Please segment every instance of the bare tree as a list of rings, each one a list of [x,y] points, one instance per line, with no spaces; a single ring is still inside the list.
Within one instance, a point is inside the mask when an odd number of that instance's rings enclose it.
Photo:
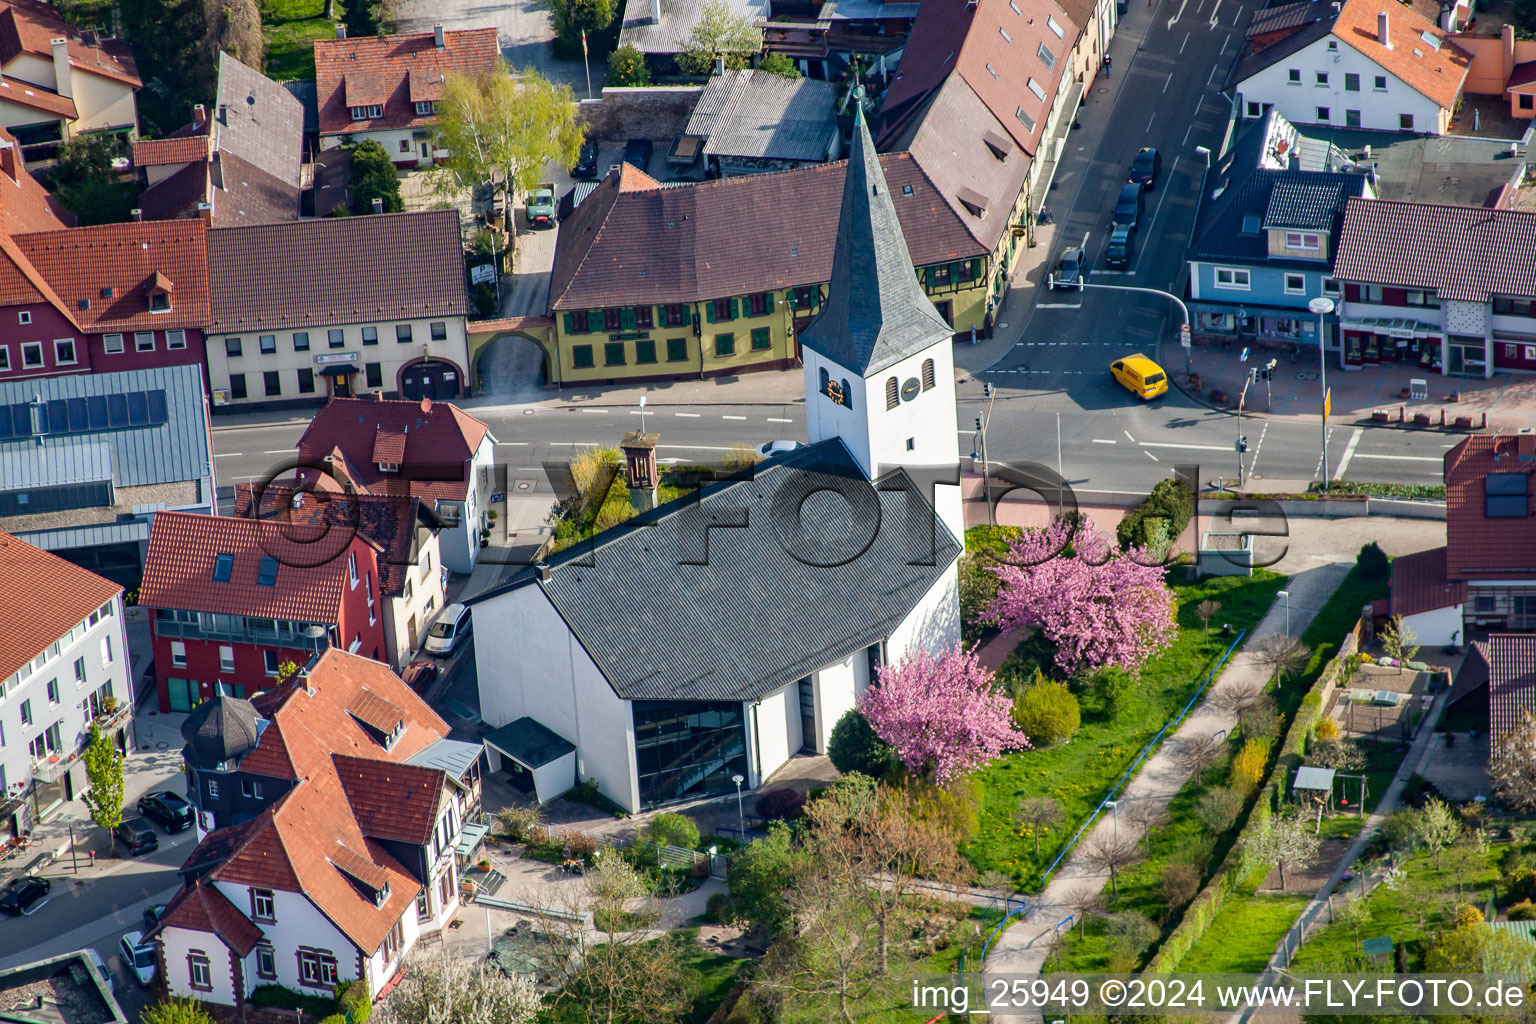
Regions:
[[[543,1004],[541,996],[530,980],[518,975],[510,975],[489,964],[453,955],[440,947],[430,951],[419,948],[411,953],[402,980],[388,1000],[380,1005],[372,1018],[380,1024],[528,1024],[538,1016]]]
[[[872,888],[865,880],[851,881],[832,872],[813,870],[800,874],[786,898],[795,925],[790,934],[770,947],[762,966],[761,984],[775,999],[804,1010],[820,1002],[846,1024],[857,1024],[852,1010],[879,983],[884,962],[888,970],[890,955],[881,949],[880,926],[859,890]]]
[[[1046,828],[1058,825],[1064,820],[1064,815],[1057,801],[1048,797],[1036,797],[1022,799],[1014,813],[1014,821],[1021,828],[1028,828],[1033,838],[1034,852],[1037,857],[1040,852],[1040,835]]]
[[[1080,938],[1085,938],[1086,924],[1089,916],[1099,914],[1108,907],[1101,885],[1090,880],[1071,891],[1063,901],[1062,906],[1073,914],[1077,919]]]
[[[1145,797],[1123,802],[1118,810],[1119,816],[1127,822],[1129,832],[1140,833],[1146,857],[1151,858],[1150,840],[1153,828],[1164,816],[1167,810],[1166,805],[1150,797]]]
[[[1220,603],[1209,598],[1200,602],[1196,607],[1195,612],[1202,622],[1204,633],[1203,641],[1208,642],[1210,621],[1220,613],[1222,607]]]
[[[1536,717],[1527,709],[1522,709],[1519,723],[1511,730],[1495,738],[1489,769],[1493,791],[1504,803],[1521,812],[1536,809]]]
[[[1277,867],[1279,871],[1280,890],[1285,891],[1285,865],[1308,861],[1315,857],[1321,842],[1320,837],[1314,833],[1305,819],[1298,815],[1287,814],[1268,817],[1258,824],[1244,841],[1245,852],[1256,862]]]
[[[1175,751],[1177,762],[1182,770],[1197,777],[1198,784],[1204,786],[1204,773],[1221,758],[1223,751],[1223,742],[1214,735],[1207,735],[1181,739]]]
[[[1196,813],[1214,837],[1230,827],[1245,803],[1243,794],[1233,787],[1218,787],[1203,794],[1196,808]]]
[[[1265,695],[1265,684],[1255,681],[1234,683],[1217,689],[1211,696],[1211,703],[1220,710],[1235,717],[1239,717],[1250,708],[1262,700]]]
[[[1309,647],[1297,638],[1284,633],[1272,633],[1264,636],[1255,644],[1254,653],[1260,665],[1264,667],[1272,681],[1282,680],[1304,665],[1311,652]]]
[[[1181,861],[1176,861],[1165,865],[1161,879],[1161,891],[1170,919],[1199,892],[1200,885],[1200,873],[1193,864]]]
[[[1097,872],[1107,873],[1110,879],[1112,896],[1118,897],[1118,874],[1122,870],[1140,860],[1140,847],[1134,838],[1118,835],[1112,830],[1106,831],[1101,829],[1083,848],[1082,855],[1089,868]]]

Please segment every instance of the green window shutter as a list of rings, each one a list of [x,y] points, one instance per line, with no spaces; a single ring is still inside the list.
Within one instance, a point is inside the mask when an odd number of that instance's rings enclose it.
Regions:
[[[716,322],[715,313],[715,305],[713,301],[706,301],[705,306],[705,310],[706,322],[711,323]]]
[[[564,332],[569,335],[574,333],[574,315],[568,312],[564,314]]]
[[[792,311],[796,309],[795,293],[793,289],[788,289],[785,294],[785,301],[788,308]]]
[[[775,297],[774,293],[770,291],[765,294],[766,308],[766,312],[770,314],[774,312]]]
[[[588,333],[599,333],[605,331],[606,320],[604,311],[600,309],[591,311],[588,313]]]
[[[729,300],[729,319],[734,320],[739,316],[739,306],[737,298],[733,298]]]
[[[986,257],[977,257],[973,259],[974,269],[973,277],[977,279],[981,279],[985,277]]]
[[[958,261],[950,264],[949,273],[949,281],[951,285],[958,284],[960,277],[960,264]]]
[[[657,305],[655,311],[655,318],[653,322],[654,326],[660,327],[666,324],[666,311],[667,307],[664,305]]]
[[[625,330],[635,330],[637,323],[637,318],[634,308],[630,307],[625,307],[621,309],[621,328]]]

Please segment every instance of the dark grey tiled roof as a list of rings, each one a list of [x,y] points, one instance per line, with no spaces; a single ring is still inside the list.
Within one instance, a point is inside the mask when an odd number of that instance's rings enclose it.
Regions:
[[[1347,187],[1352,182],[1338,180],[1339,176],[1334,174],[1318,175],[1310,171],[1281,176],[1273,182],[1264,219],[1264,227],[1318,230],[1331,230],[1345,196],[1352,193]],[[1361,180],[1361,175],[1347,175],[1352,179]]]
[[[538,769],[576,750],[573,744],[532,718],[525,716],[484,736],[485,743],[513,757],[527,768]]]
[[[808,78],[794,79],[764,71],[744,69],[709,78],[690,117],[685,134],[704,137],[704,155],[714,156],[809,161],[826,161],[838,133],[834,110],[837,92],[832,84]]]
[[[1536,212],[1378,200],[1355,199],[1348,203],[1337,248],[1335,275],[1339,280],[1433,290],[1442,299],[1487,302],[1491,295],[1536,296]]]
[[[888,637],[959,555],[960,545],[930,508],[914,530],[903,491],[864,491],[880,503],[878,521],[867,508],[855,513],[841,496],[823,494],[806,500],[797,528],[794,514],[808,481],[856,494],[869,483],[841,440],[830,439],[763,463],[752,480],[715,485],[699,498],[675,501],[600,535],[595,544],[568,549],[552,560],[547,581],[531,568],[467,602],[474,605],[522,586],[540,586],[621,698],[734,701],[757,699],[823,666]],[[854,556],[871,520],[880,524],[866,551]],[[803,546],[804,562],[785,550],[790,543]],[[915,564],[931,554],[934,565]]]
[[[877,373],[952,336],[954,331],[937,312],[918,280],[873,142],[861,112],[857,117],[842,199],[827,302],[799,339],[802,346],[818,352],[861,377]]]

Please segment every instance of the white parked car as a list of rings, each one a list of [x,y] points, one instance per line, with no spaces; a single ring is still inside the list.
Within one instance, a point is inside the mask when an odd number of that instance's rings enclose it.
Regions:
[[[124,935],[120,941],[120,950],[123,962],[133,975],[141,987],[149,987],[153,982],[156,971],[156,949],[152,943],[145,943],[143,933],[139,931],[130,931]]]
[[[760,457],[765,459],[792,452],[802,446],[800,442],[789,440],[775,440],[757,446],[755,450]]]
[[[470,610],[465,604],[455,603],[446,607],[428,631],[424,646],[425,650],[431,654],[448,655],[456,649],[462,640],[472,633],[472,622]]]

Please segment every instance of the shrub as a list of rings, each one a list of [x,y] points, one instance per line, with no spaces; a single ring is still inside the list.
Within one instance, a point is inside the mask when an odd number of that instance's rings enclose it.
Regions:
[[[1171,542],[1177,539],[1187,526],[1193,514],[1193,502],[1189,486],[1182,478],[1167,478],[1158,482],[1145,500],[1126,515],[1116,527],[1117,541],[1122,548],[1145,547],[1160,556]]]
[[[759,61],[758,70],[780,75],[792,79],[798,79],[802,77],[797,65],[792,59],[781,53],[773,52],[764,55]]]
[[[1522,865],[1515,868],[1508,878],[1506,886],[1508,892],[1511,896],[1519,898],[1523,902],[1529,902],[1536,898],[1536,871],[1527,866]]]
[[[1356,565],[1363,578],[1370,580],[1379,580],[1387,578],[1390,574],[1390,561],[1388,557],[1376,542],[1372,541],[1362,546],[1358,555]]]
[[[389,154],[377,140],[367,139],[357,145],[352,152],[350,168],[350,184],[352,195],[352,212],[357,215],[371,215],[373,199],[381,199],[384,213],[400,212],[404,210],[399,177]]]
[[[1508,921],[1525,921],[1536,920],[1536,904],[1529,899],[1525,899],[1509,907],[1507,913]]]
[[[564,830],[558,834],[557,840],[564,849],[569,850],[572,857],[577,859],[588,860],[596,854],[598,846],[597,840],[592,836],[586,833],[574,830]]]
[[[783,820],[796,818],[802,813],[805,803],[805,797],[795,790],[786,787],[769,790],[758,797],[755,803],[756,813],[765,818]]]
[[[733,918],[734,914],[732,900],[729,893],[714,893],[707,899],[704,917],[710,922],[716,924],[728,924]]]
[[[674,812],[658,814],[650,823],[647,830],[651,842],[693,850],[699,843],[699,832],[696,824],[684,815]]]
[[[989,551],[973,551],[963,554],[959,562],[958,577],[960,613],[964,638],[967,642],[974,642],[985,634],[988,624],[982,619],[995,598],[999,587],[999,577],[988,568],[998,563],[996,559]]]
[[[321,1019],[320,1024],[348,1024],[346,1015],[340,1013],[336,1013]]]
[[[1233,762],[1231,770],[1231,778],[1234,785],[1245,795],[1252,792],[1263,779],[1268,760],[1269,742],[1258,738],[1251,738],[1246,741]]]
[[[1202,796],[1196,808],[1198,816],[1212,834],[1219,834],[1229,828],[1242,808],[1245,795],[1232,787],[1218,787],[1207,792]]]
[[[1136,680],[1118,666],[1105,666],[1094,675],[1091,685],[1092,692],[1106,711],[1116,715],[1130,705],[1138,693]]]
[[[1170,919],[1177,915],[1178,910],[1194,898],[1200,887],[1200,874],[1193,864],[1182,862],[1171,862],[1164,868],[1161,880],[1161,891]]]
[[[366,1024],[371,1016],[372,1005],[365,984],[360,980],[340,983],[336,987],[336,999],[338,1007],[342,1012],[336,1016],[342,1017],[346,1024]]]
[[[505,807],[496,812],[495,819],[499,835],[511,841],[528,841],[534,834],[533,830],[543,822],[542,812],[538,805]]]
[[[1012,715],[1015,724],[1038,746],[1047,746],[1070,738],[1078,730],[1081,720],[1079,701],[1064,684],[1037,676],[1037,682],[1015,700]]]
[[[1324,718],[1318,722],[1314,730],[1314,738],[1321,742],[1331,742],[1337,740],[1340,734],[1339,725],[1331,718]]]
[[[1454,918],[1454,926],[1458,928],[1483,923],[1485,919],[1483,912],[1472,905],[1463,903],[1458,905],[1455,909]]]
[[[866,719],[857,710],[848,710],[836,724],[828,740],[828,755],[834,766],[844,774],[857,772],[878,780],[885,777],[896,765],[893,749],[876,735]]]
[[[608,57],[609,85],[616,87],[642,87],[650,84],[650,72],[644,56],[634,45],[625,45],[614,50]]]
[[[495,316],[498,310],[497,298],[495,290],[489,283],[481,282],[473,286],[471,297],[477,319],[489,319]]]
[[[199,1001],[174,996],[149,1006],[142,1011],[139,1018],[140,1024],[215,1024],[215,1020]]]

